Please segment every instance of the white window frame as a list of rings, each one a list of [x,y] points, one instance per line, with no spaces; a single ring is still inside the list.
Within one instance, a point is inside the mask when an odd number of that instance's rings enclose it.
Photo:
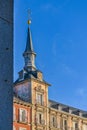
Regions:
[[[26,109],[22,108],[20,108],[19,111],[19,121],[25,123],[29,122],[28,121],[28,114]],[[25,111],[25,121],[22,120],[22,112]]]
[[[73,121],[73,128],[75,129],[79,128],[78,127],[78,122],[77,121]],[[76,122],[77,124],[77,128],[75,126]]]
[[[63,129],[66,130],[67,128],[67,119],[63,119]],[[65,126],[65,122],[66,120],[66,124]]]
[[[42,124],[43,118],[43,113],[39,112],[37,114],[37,122],[38,124]],[[41,115],[41,121],[39,117],[39,116]]]
[[[41,93],[37,93],[36,96],[36,100],[37,104],[43,105],[43,94]],[[41,97],[40,98],[40,96],[41,96]]]
[[[16,119],[16,109],[14,105],[13,110],[13,121],[17,120]]]
[[[56,119],[55,115],[51,115],[51,121],[52,125],[51,123],[52,127],[57,127],[57,117]],[[54,118],[54,122],[53,120]]]

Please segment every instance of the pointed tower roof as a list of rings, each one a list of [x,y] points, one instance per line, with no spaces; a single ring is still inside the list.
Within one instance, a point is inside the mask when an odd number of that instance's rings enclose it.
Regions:
[[[24,52],[34,52],[33,47],[31,34],[30,27],[28,27],[27,38],[26,47]]]
[[[33,49],[33,45],[32,40],[30,28],[31,20],[29,19],[28,21],[28,25],[27,38],[25,51],[24,51],[23,55],[25,62],[25,66],[24,67],[26,70],[31,71],[36,70],[35,61],[36,54]]]

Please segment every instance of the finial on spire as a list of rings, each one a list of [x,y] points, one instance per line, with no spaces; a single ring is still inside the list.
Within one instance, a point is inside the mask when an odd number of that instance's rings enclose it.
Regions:
[[[28,25],[32,24],[31,23],[31,11],[32,10],[28,9]]]

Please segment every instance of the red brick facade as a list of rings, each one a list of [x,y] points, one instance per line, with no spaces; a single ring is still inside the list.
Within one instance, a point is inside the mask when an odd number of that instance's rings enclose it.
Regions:
[[[16,98],[14,98],[13,111],[13,130],[31,130],[31,104],[30,106],[28,102],[28,104]]]

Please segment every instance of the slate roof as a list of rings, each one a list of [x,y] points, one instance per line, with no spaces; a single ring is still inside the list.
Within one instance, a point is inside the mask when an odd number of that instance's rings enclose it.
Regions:
[[[37,75],[38,72],[41,72],[42,73],[40,70],[35,70],[35,71],[28,71],[27,69],[26,71],[25,70],[21,70],[19,73],[21,72],[23,76],[24,77],[20,78],[20,75],[19,78],[14,82],[14,84],[18,83],[19,82],[26,80],[26,79],[31,79],[31,78],[38,79],[38,76]],[[43,79],[42,79],[42,82],[43,82],[49,85],[50,86],[52,86]],[[24,71],[25,71],[25,72]]]
[[[87,118],[87,111],[82,110],[77,108],[75,108],[71,106],[60,103],[52,100],[49,100],[49,106],[50,108],[54,108],[54,109],[62,111],[73,114],[79,116],[83,116],[81,117]],[[60,109],[59,110],[59,108],[60,108]]]
[[[25,51],[23,52],[34,52],[33,47],[31,34],[30,28],[28,27],[27,37],[27,41]]]

